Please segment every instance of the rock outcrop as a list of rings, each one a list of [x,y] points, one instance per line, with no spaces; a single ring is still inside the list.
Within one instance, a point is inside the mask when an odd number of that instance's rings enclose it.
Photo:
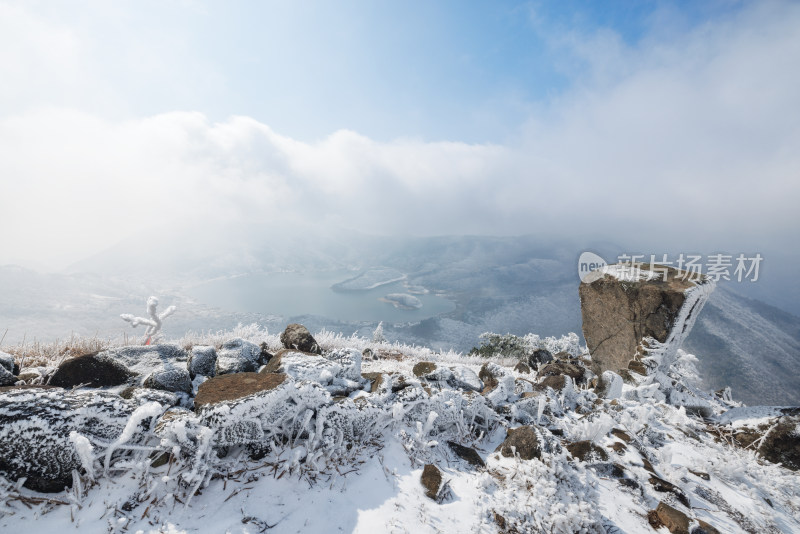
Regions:
[[[214,347],[197,345],[192,347],[187,366],[192,379],[199,375],[203,376],[212,377],[216,375],[216,366],[217,354]]]
[[[281,344],[287,349],[293,349],[305,352],[317,354],[322,354],[321,348],[306,327],[300,324],[293,323],[288,325],[280,337]]]
[[[253,343],[239,338],[225,342],[217,353],[215,365],[215,369],[216,375],[220,375],[233,373],[252,372],[258,371],[262,364],[262,352],[261,347]]]
[[[579,289],[583,323],[583,331],[593,363],[593,371],[598,375],[607,370],[618,372],[626,368],[644,342],[650,345],[657,344],[668,360],[672,358],[689,332],[696,318],[714,287],[714,283],[705,276],[658,265],[642,264],[615,264],[592,272],[584,278]]]
[[[90,387],[98,387],[115,386],[123,384],[130,380],[135,374],[128,369],[125,365],[107,353],[103,352],[98,354],[90,354],[79,356],[61,363],[49,381],[50,385],[66,388],[70,388],[81,385],[86,385]]]
[[[285,382],[287,378],[286,374],[248,372],[223,375],[209,379],[199,386],[195,400],[196,410],[209,405],[237,400],[258,393],[272,390]]]

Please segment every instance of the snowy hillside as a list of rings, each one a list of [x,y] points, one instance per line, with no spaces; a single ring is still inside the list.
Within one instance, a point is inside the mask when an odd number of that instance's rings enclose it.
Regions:
[[[73,529],[82,532],[346,532],[627,533],[652,532],[797,532],[800,527],[797,452],[780,448],[776,428],[790,426],[785,434],[798,443],[798,410],[775,408],[744,409],[727,397],[715,398],[695,388],[694,357],[682,351],[669,371],[672,387],[641,375],[630,382],[599,380],[586,368],[587,358],[574,335],[561,338],[527,338],[554,358],[549,362],[474,357],[321,332],[315,336],[323,355],[282,350],[278,337],[254,326],[216,335],[195,335],[154,347],[105,347],[106,360],[135,366],[141,375],[164,377],[163,365],[194,376],[188,390],[131,389],[129,383],[97,389],[3,389],[0,393],[0,446],[9,451],[8,435],[24,436],[2,460],[2,470],[33,473],[38,453],[55,440],[65,451],[58,461],[73,466],[63,490],[44,494],[27,488],[24,479],[0,478],[0,531],[37,533]],[[19,371],[32,384],[48,381],[65,347],[41,352]],[[216,382],[252,378],[270,383],[240,396],[212,389]],[[116,408],[90,425],[74,423],[74,429],[47,425],[94,413],[104,397]],[[259,373],[238,372],[206,377],[252,361],[268,362]],[[46,414],[34,420],[13,417],[33,404]],[[685,406],[710,406],[705,419]],[[53,473],[52,460],[35,473]]]

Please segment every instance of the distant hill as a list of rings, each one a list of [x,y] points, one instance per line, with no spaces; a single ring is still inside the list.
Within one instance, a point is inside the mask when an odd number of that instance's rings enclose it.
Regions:
[[[414,323],[383,325],[387,338],[436,348],[466,351],[478,344],[480,334],[487,332],[557,336],[570,332],[582,333],[576,260],[582,250],[592,250],[611,259],[619,246],[543,240],[533,236],[505,237],[458,236],[381,238],[340,231],[314,235],[296,229],[237,234],[229,240],[223,228],[215,235],[191,235],[191,228],[157,236],[145,252],[126,242],[73,266],[66,275],[45,276],[9,267],[0,269],[0,287],[5,297],[0,310],[0,330],[12,326],[6,344],[25,333],[28,339],[68,335],[72,330],[84,334],[125,331],[125,325],[117,322],[118,313],[138,312],[148,294],[156,293],[179,305],[179,312],[171,321],[172,330],[229,328],[239,322],[257,321],[271,329],[283,328],[287,322],[300,320],[315,332],[323,328],[347,334],[369,335],[378,323],[341,321],[336,317],[307,316],[281,317],[268,308],[261,313],[224,311],[187,296],[186,287],[212,278],[252,272],[350,270],[355,274],[373,268],[392,269],[407,276],[407,283],[444,294],[457,304],[453,312]],[[700,357],[700,372],[709,390],[731,385],[735,397],[751,404],[800,404],[800,318],[767,304],[741,296],[720,285],[705,308],[684,348]]]

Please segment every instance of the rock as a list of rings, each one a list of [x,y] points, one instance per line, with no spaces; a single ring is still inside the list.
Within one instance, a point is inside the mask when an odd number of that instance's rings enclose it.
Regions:
[[[780,464],[789,469],[796,471],[800,468],[800,407],[790,407],[756,406],[731,408],[719,417],[719,421],[723,426],[724,432],[732,434],[733,442],[743,448],[753,448],[757,445],[756,452],[765,459],[771,462]]]
[[[72,485],[72,471],[83,467],[75,443],[87,439],[94,445],[94,454],[102,456],[104,450],[103,443],[113,443],[122,433],[138,405],[132,401],[127,401],[112,393],[92,391],[71,392],[58,388],[29,387],[0,392],[0,473],[13,480],[26,477],[25,486],[35,491],[48,492],[59,492]],[[140,425],[136,425],[126,445],[142,445],[147,438],[145,429],[149,428],[149,418],[145,418]]]
[[[509,377],[513,378],[503,367],[493,362],[488,362],[483,364],[478,374],[479,379],[483,382],[484,388],[482,391],[484,395],[494,390],[504,378]]]
[[[425,490],[425,495],[430,498],[438,502],[440,490],[442,489],[442,475],[440,470],[433,464],[425,464],[421,477],[421,483]]]
[[[590,440],[584,440],[570,443],[566,446],[572,457],[583,462],[592,461],[599,461],[603,462],[608,460],[608,455],[606,451],[600,447],[596,445]]]
[[[66,388],[70,388],[80,385],[86,385],[93,387],[117,386],[127,382],[136,375],[122,363],[105,352],[94,354],[87,354],[62,362],[50,379],[49,385]]]
[[[698,525],[691,530],[691,534],[720,534],[719,530],[713,526],[706,522],[698,519]]]
[[[474,391],[478,392],[482,391],[484,387],[483,383],[475,372],[468,368],[463,366],[449,368],[452,373],[449,383],[452,387],[467,391]]]
[[[362,373],[361,377],[371,382],[370,389],[370,393],[375,393],[380,390],[381,386],[384,382],[384,374],[379,372],[371,372],[367,373]]]
[[[279,338],[284,348],[289,349],[293,349],[305,352],[317,354],[322,354],[321,349],[307,328],[300,324],[294,323],[288,325]]]
[[[287,375],[283,374],[245,372],[240,373],[221,375],[208,379],[199,386],[195,399],[195,409],[198,410],[204,406],[236,400],[264,391],[273,390],[287,380]]]
[[[183,368],[178,367],[164,368],[162,367],[147,376],[143,382],[143,387],[147,388],[172,392],[183,392],[188,394],[192,394],[192,383],[188,370]]]
[[[796,417],[782,417],[779,422],[768,430],[758,449],[758,453],[764,458],[769,461],[783,466],[794,471],[800,470],[800,418]]]
[[[595,391],[599,398],[611,399],[619,399],[622,395],[623,380],[621,376],[611,371],[604,371],[601,376]]]
[[[631,360],[628,365],[628,370],[635,373],[646,376],[648,374],[646,366],[642,362],[638,360]]]
[[[363,359],[368,360],[378,360],[378,356],[373,350],[369,348],[365,348],[362,352],[362,355]]]
[[[623,430],[615,428],[609,432],[614,436],[628,444],[633,441],[630,435]]]
[[[13,375],[19,375],[19,369],[18,365],[14,362],[14,357],[10,354],[0,351],[0,367],[4,368],[9,373]]]
[[[507,436],[505,440],[498,446],[495,452],[499,452],[506,457],[512,457],[517,455],[524,460],[528,460],[541,457],[541,450],[539,444],[539,440],[536,431],[530,426],[522,426],[515,429],[508,429]]]
[[[0,387],[5,386],[13,386],[19,379],[15,376],[4,366],[0,366]]]
[[[197,375],[211,377],[216,376],[216,367],[217,353],[213,346],[203,346],[199,345],[192,347],[187,366],[191,379],[194,379]]]
[[[157,344],[145,346],[129,346],[110,349],[100,352],[99,355],[110,357],[123,365],[129,370],[140,375],[145,376],[159,367],[185,367],[189,357],[189,353],[177,345],[173,344]]]
[[[469,464],[478,467],[485,467],[485,463],[479,454],[475,449],[461,445],[453,441],[446,441],[451,450],[460,458],[464,460]]]
[[[536,389],[545,390],[548,388],[552,388],[556,392],[563,390],[566,386],[568,382],[569,378],[564,375],[551,375],[543,378],[537,385],[540,386]]]
[[[688,499],[679,487],[657,476],[654,475],[649,478],[649,483],[654,487],[655,491],[672,493],[683,505],[689,507],[689,503]]]
[[[531,368],[526,364],[522,362],[520,362],[515,365],[514,370],[520,373],[528,374],[531,372]]]
[[[537,349],[529,356],[528,361],[528,365],[532,368],[537,368],[545,364],[552,362],[554,358],[551,352],[545,349]]]
[[[657,518],[659,526],[663,525],[673,534],[689,534],[689,525],[690,521],[687,515],[663,502],[660,502],[653,515]],[[659,528],[654,525],[651,519],[651,524],[655,528]]]
[[[239,338],[225,342],[217,353],[215,368],[216,375],[246,372],[257,372],[261,366],[261,349],[258,345]]]
[[[269,348],[266,342],[262,342],[260,345],[261,353],[261,360],[262,364],[268,363],[271,359],[273,355],[269,350]]]
[[[419,362],[412,367],[412,372],[415,376],[420,377],[424,377],[434,372],[437,368],[436,363],[430,362],[422,361],[424,362]]]
[[[617,372],[628,367],[629,362],[637,352],[637,348],[644,338],[652,338],[664,345],[665,357],[671,359],[689,332],[696,318],[714,287],[714,283],[704,276],[661,266],[652,267],[648,264],[618,264],[604,267],[588,274],[579,287],[583,324],[583,331],[593,363],[593,370],[597,375],[607,370]],[[667,272],[667,280],[663,280],[663,272]]]
[[[586,381],[585,370],[578,365],[571,363],[561,361],[557,361],[545,365],[539,369],[538,376],[543,377],[559,375],[565,375],[571,377],[576,384],[584,384]]]

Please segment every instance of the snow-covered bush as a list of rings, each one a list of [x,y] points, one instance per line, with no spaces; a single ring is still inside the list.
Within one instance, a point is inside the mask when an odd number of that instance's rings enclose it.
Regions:
[[[571,357],[579,357],[584,351],[580,345],[579,338],[575,333],[570,333],[559,338],[551,337],[542,338],[538,335],[529,333],[522,337],[510,334],[497,334],[488,332],[479,336],[482,340],[481,345],[472,349],[469,354],[488,358],[509,357],[527,362],[530,357],[538,350],[544,349],[553,354],[566,351]]]

